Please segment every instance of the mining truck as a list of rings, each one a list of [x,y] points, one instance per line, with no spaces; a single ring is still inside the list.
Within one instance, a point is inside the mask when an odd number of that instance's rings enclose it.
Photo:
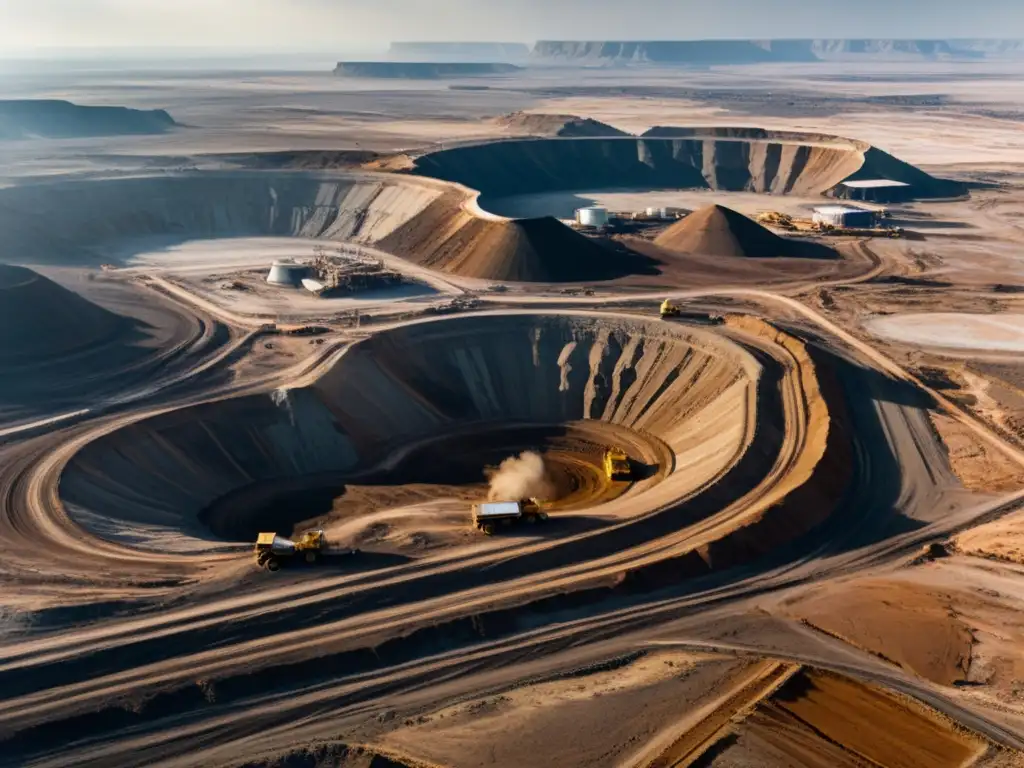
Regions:
[[[517,501],[497,501],[474,504],[472,510],[473,526],[487,535],[492,535],[498,530],[499,526],[508,526],[524,522],[528,524],[546,521],[549,517],[541,508],[538,500],[530,498]]]
[[[671,302],[667,297],[662,303],[660,307],[659,314],[662,319],[673,318],[681,317],[681,308]]]
[[[258,535],[254,551],[257,564],[270,571],[276,571],[284,564],[302,563],[314,564],[329,556],[354,555],[359,551],[354,549],[341,551],[329,549],[324,529],[314,529],[303,532],[295,541],[271,532],[265,532]]]
[[[628,456],[624,451],[619,448],[610,448],[605,451],[604,458],[604,469],[607,479],[613,481],[627,481],[631,479],[632,473],[632,467]]]

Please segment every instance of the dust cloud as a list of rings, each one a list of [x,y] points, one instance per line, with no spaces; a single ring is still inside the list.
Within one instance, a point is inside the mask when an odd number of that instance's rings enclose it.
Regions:
[[[489,488],[488,497],[489,501],[504,500],[518,500],[528,498],[547,500],[554,496],[554,487],[547,474],[542,456],[536,452],[528,451],[516,456],[510,457],[501,462],[497,469],[488,471]]]

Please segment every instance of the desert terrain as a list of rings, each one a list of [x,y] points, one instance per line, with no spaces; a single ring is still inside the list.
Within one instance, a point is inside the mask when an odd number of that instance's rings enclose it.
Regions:
[[[1013,42],[828,41],[706,47],[546,41],[532,52],[510,44],[396,44],[388,62],[340,62],[333,71],[45,70],[1,74],[0,183],[0,764],[24,766],[207,766],[393,768],[872,766],[1005,768],[1024,765],[1024,69]],[[293,538],[322,528],[328,545],[319,560],[261,569],[252,550],[261,532]],[[548,519],[487,534],[473,526],[473,504],[535,497]],[[838,202],[869,210],[880,226],[854,230],[788,226]],[[856,181],[896,183],[898,201],[840,200]],[[609,476],[602,462],[609,447],[628,454],[628,476]],[[578,226],[577,208],[610,212],[609,226]],[[660,318],[666,298],[681,312]]]

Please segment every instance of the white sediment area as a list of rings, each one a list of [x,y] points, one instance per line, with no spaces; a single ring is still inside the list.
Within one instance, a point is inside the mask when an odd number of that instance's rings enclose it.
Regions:
[[[878,336],[902,343],[950,349],[997,351],[1024,351],[1024,314],[999,314],[993,315],[950,313],[922,313],[877,317],[864,324],[870,332]]]

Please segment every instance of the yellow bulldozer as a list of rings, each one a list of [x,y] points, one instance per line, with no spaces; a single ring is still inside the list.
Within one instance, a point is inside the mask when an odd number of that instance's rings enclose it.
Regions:
[[[604,469],[607,478],[612,481],[627,481],[631,479],[632,475],[632,466],[629,457],[624,451],[619,448],[610,448],[605,451],[604,458]]]
[[[306,530],[297,540],[290,540],[273,532],[259,533],[254,551],[258,565],[270,571],[277,571],[283,564],[298,561],[312,564],[317,562],[327,551],[327,540],[323,529]]]
[[[790,215],[775,211],[764,211],[756,215],[756,221],[761,224],[787,230],[795,230],[798,228],[792,216]]]

